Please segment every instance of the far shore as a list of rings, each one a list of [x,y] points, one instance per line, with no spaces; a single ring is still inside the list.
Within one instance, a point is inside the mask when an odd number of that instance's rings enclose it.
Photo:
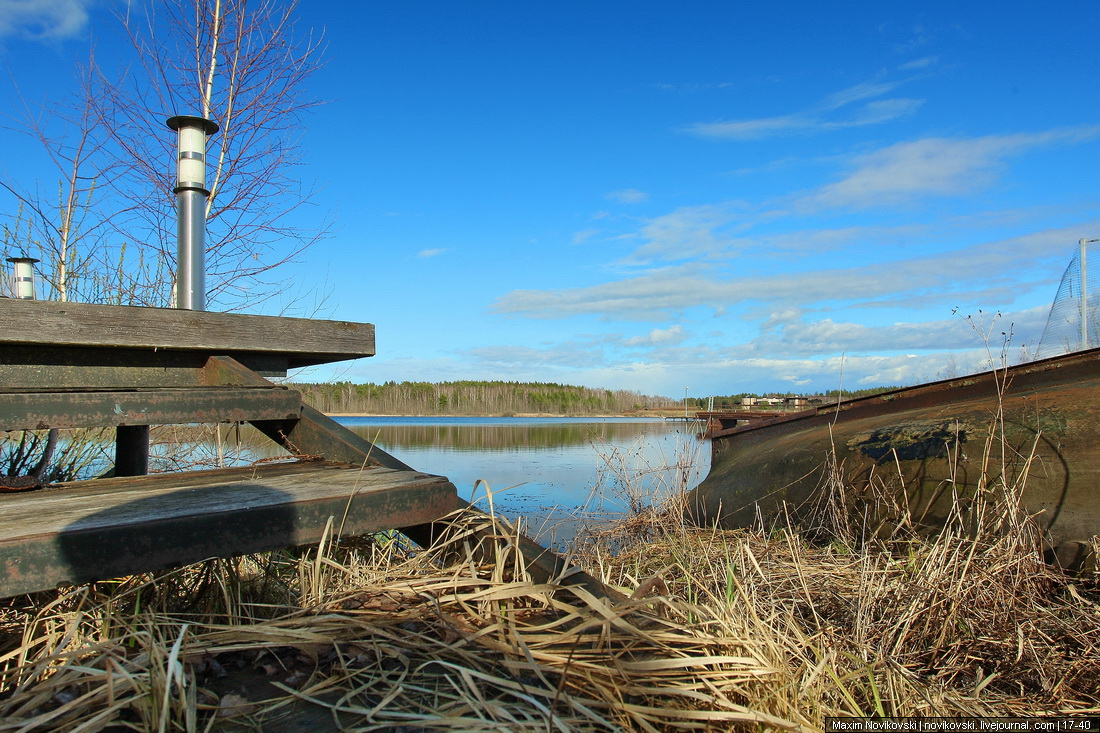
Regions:
[[[490,413],[468,414],[393,414],[326,412],[329,417],[436,417],[440,418],[461,417],[495,417],[518,418],[636,418],[646,417],[651,418],[676,417],[682,418],[684,414],[683,408],[659,408],[655,409],[630,411],[624,413],[602,414],[529,413]],[[697,410],[689,410],[689,415],[693,415]]]

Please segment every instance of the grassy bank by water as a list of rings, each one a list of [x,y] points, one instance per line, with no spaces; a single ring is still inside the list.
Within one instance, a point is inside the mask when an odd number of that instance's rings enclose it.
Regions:
[[[394,534],[227,561],[211,561],[174,571],[4,601],[0,633],[0,731],[197,730],[585,731],[744,730],[819,730],[831,715],[999,716],[1097,713],[1100,708],[1100,591],[1095,574],[1073,578],[1043,564],[1031,521],[991,493],[986,524],[949,526],[936,536],[865,536],[836,503],[825,502],[811,524],[724,531],[696,527],[685,521],[683,492],[674,492],[656,507],[635,501],[632,517],[594,532],[574,548],[572,560],[627,597],[614,601],[530,580],[506,526],[498,523],[491,563],[476,559],[470,528],[494,520],[475,515],[455,517],[458,532],[448,547],[421,552]]]

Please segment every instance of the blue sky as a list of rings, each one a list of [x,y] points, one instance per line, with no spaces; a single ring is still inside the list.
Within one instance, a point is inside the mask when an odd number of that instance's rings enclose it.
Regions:
[[[321,188],[303,223],[333,221],[333,236],[313,248],[299,270],[305,287],[330,293],[322,316],[376,323],[378,356],[335,368],[313,370],[301,378],[364,381],[486,379],[552,381],[672,396],[831,389],[914,383],[980,367],[985,328],[996,354],[1010,331],[1012,357],[1037,344],[1059,280],[1080,237],[1100,237],[1100,45],[1100,5],[1092,1],[987,3],[483,2],[314,2],[300,4],[301,24],[326,34],[328,62],[311,89],[329,102],[306,117],[304,177]],[[26,95],[62,90],[96,30],[109,22],[110,2],[0,0],[0,26],[5,62]],[[24,181],[35,167],[11,155],[1,173]]]

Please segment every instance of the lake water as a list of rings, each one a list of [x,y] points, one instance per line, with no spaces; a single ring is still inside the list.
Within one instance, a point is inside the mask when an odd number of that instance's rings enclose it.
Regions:
[[[559,540],[567,539],[576,532],[580,521],[628,512],[631,502],[657,501],[678,487],[693,488],[709,470],[710,444],[701,440],[689,424],[658,419],[600,418],[341,417],[335,419],[417,470],[449,477],[464,498],[487,510],[490,490],[495,511],[511,519],[524,518],[533,533]]]

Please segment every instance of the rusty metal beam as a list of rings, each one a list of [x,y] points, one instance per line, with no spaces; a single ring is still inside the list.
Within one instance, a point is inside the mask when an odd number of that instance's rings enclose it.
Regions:
[[[814,507],[839,471],[844,476],[845,502],[863,507],[869,522],[900,522],[892,507],[905,507],[905,523],[913,522],[930,531],[956,516],[958,500],[968,504],[974,495],[992,496],[1001,481],[1047,534],[1051,543],[1086,541],[1100,530],[1100,504],[1095,487],[1100,486],[1100,452],[1095,437],[1100,430],[1100,348],[874,395],[712,433],[712,465],[706,478],[688,495],[696,520],[705,525],[748,526],[799,506]]]
[[[413,470],[410,466],[311,407],[302,404],[301,417],[297,420],[251,421],[254,426],[277,443],[285,447],[296,455],[312,455],[321,456],[326,460],[343,462],[355,465],[378,465],[401,470]]]

